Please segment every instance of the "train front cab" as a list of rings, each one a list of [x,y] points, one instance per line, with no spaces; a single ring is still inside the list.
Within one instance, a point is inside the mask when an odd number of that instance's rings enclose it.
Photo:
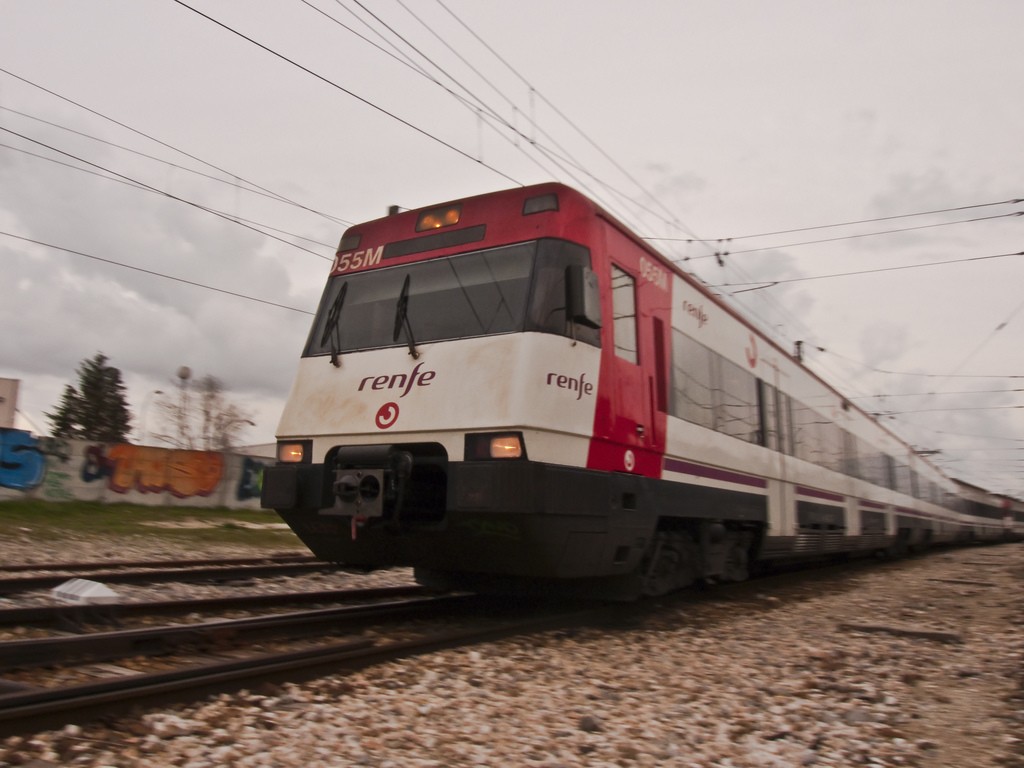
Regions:
[[[440,443],[351,446],[330,450],[325,463],[267,468],[264,480],[263,505],[274,508],[318,558],[356,568],[415,566],[420,581],[443,587],[500,588],[515,582],[522,588],[552,580],[580,580],[580,588],[594,589],[603,581],[621,591],[637,591],[635,574],[652,535],[654,511],[644,499],[652,498],[644,478],[534,462],[481,460],[449,461]],[[477,437],[469,433],[467,456],[471,456]]]

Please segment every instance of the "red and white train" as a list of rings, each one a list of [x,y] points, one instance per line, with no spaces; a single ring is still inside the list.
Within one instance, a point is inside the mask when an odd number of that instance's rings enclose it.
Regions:
[[[843,553],[897,551],[961,540],[995,540],[1024,534],[1024,507],[949,479],[593,202],[566,186],[550,182],[397,214],[349,228],[341,242],[278,429],[278,463],[264,472],[262,505],[276,510],[317,557],[355,568],[413,566],[422,582],[479,588],[546,588],[555,582],[626,597],[663,593],[699,580],[743,580],[755,562]]]

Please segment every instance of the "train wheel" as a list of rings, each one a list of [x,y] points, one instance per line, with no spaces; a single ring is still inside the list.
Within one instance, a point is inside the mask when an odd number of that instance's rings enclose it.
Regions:
[[[725,559],[723,570],[721,575],[722,581],[738,582],[747,580],[750,576],[749,565],[749,544],[748,537],[738,532],[736,541],[732,542]]]
[[[699,568],[699,554],[698,549],[691,536],[684,532],[661,531],[656,536],[652,553],[646,561],[643,571],[643,594],[650,596],[659,596],[689,586],[697,580]]]

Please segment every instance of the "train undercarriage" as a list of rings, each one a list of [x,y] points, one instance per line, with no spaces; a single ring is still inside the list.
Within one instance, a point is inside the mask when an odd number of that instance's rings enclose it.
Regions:
[[[273,507],[319,558],[353,568],[414,567],[419,581],[434,587],[498,591],[562,592],[624,599],[665,594],[698,582],[737,582],[748,578],[764,531],[767,515],[763,497],[729,494],[634,475],[593,471],[527,461],[448,462],[440,445],[430,443],[347,447],[333,450],[324,464],[268,468],[264,481],[264,505]],[[662,515],[665,509],[679,510],[679,516]]]

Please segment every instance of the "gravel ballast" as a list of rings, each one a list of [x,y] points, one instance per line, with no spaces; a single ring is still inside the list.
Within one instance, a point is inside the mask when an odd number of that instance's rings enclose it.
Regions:
[[[1022,677],[1024,661],[1024,544],[936,551],[920,558],[857,569],[841,578],[808,576],[798,587],[776,592],[769,581],[746,591],[652,603],[627,625],[554,632],[393,662],[350,675],[233,694],[106,723],[89,723],[0,741],[0,765],[63,766],[377,766],[695,766],[749,767],[831,766],[1024,767]],[[109,558],[110,543],[79,539],[61,550],[60,560]],[[145,542],[117,546],[117,558],[148,556]],[[0,542],[4,562],[20,562],[18,548]],[[220,547],[213,554],[240,556],[247,552]],[[393,572],[381,578],[403,581],[408,573]],[[347,575],[339,586],[352,586],[359,578]],[[149,556],[172,557],[166,548]]]

